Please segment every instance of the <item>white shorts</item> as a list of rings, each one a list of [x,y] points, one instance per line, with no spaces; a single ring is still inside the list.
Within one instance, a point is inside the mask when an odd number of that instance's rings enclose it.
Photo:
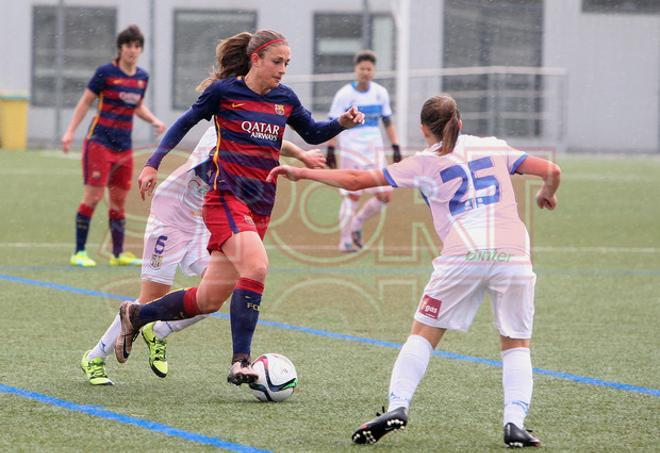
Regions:
[[[507,263],[488,261],[482,262],[468,261],[462,256],[442,256],[434,259],[434,270],[413,319],[423,324],[451,330],[467,331],[471,324],[484,297],[485,291],[489,294],[492,305],[494,323],[501,335],[516,339],[530,339],[532,335],[534,308],[534,290],[536,277],[528,258],[524,258],[517,262],[513,259]]]
[[[365,170],[379,170],[383,168],[387,165],[382,139],[379,132],[378,135],[365,135],[359,143],[346,140],[342,141],[342,147],[339,153],[338,169]],[[390,186],[381,186],[350,192],[343,189],[339,189],[342,196],[354,195],[359,196],[364,193],[374,194],[392,192],[393,188]]]
[[[187,276],[201,276],[207,267],[209,262],[210,256],[207,249],[210,234],[202,222],[192,222],[184,228],[164,224],[154,216],[150,216],[146,227],[144,243],[143,261],[141,275],[141,279],[169,285],[173,285],[177,264]]]

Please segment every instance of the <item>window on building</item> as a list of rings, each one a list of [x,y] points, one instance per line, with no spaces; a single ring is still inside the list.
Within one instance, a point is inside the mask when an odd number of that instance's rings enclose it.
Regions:
[[[342,14],[334,13],[316,13],[314,17],[314,74],[353,72],[353,57],[358,51],[363,50],[362,30],[363,26],[363,18],[361,13]],[[394,21],[390,15],[378,13],[370,15],[369,26],[370,30],[367,47],[375,51],[377,55],[377,66],[376,81],[385,86],[391,94],[394,89],[394,78],[384,79],[378,77],[378,71],[387,71],[395,69],[395,45],[396,41]],[[348,81],[314,82],[312,108],[318,112],[328,112],[334,95],[339,88]]]
[[[446,0],[444,11],[444,51],[443,58],[445,67],[511,66],[528,67],[537,67],[542,65],[543,0],[499,0],[495,2],[488,0]],[[477,135],[490,135],[536,137],[541,133],[542,89],[542,76],[514,74],[484,74],[445,76],[443,80],[443,90],[454,96],[461,107],[465,131]]]
[[[244,31],[254,32],[256,28],[257,16],[256,12],[234,10],[230,11],[216,10],[175,10],[174,17],[173,85],[172,108],[182,110],[186,109],[195,101],[199,94],[195,91],[195,87],[205,78],[209,75],[215,62],[215,47],[219,41]]]
[[[109,61],[116,56],[116,20],[117,14],[115,8],[95,8],[66,6],[64,10],[64,55],[62,76],[63,80],[63,106],[74,108],[96,67]],[[57,74],[56,53],[57,6],[33,6],[33,28],[31,101],[32,105],[50,107],[55,106],[55,90]]]
[[[660,0],[583,0],[582,5],[583,12],[592,13],[637,14],[660,13]]]

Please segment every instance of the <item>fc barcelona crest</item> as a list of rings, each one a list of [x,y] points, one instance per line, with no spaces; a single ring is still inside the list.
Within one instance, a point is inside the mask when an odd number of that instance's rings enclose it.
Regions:
[[[255,226],[255,224],[251,216],[247,215],[244,215],[244,221],[248,224],[252,226]]]
[[[144,88],[146,84],[147,83],[143,80],[138,80],[137,83],[138,88]]]
[[[275,113],[279,115],[283,115],[285,114],[285,110],[284,105],[280,104],[276,104],[274,105],[275,111]]]

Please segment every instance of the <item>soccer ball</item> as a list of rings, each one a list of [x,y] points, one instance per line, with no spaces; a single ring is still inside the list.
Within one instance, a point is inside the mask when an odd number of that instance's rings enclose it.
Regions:
[[[282,355],[274,353],[268,353],[260,356],[252,363],[252,368],[257,372],[259,376],[256,382],[249,384],[250,389],[257,399],[264,401],[277,402],[282,401],[291,396],[298,382],[296,369],[291,361],[286,357]]]

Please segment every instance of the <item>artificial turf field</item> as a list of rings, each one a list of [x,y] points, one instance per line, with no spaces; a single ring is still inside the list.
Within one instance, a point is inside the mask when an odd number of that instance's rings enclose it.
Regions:
[[[349,440],[353,430],[386,403],[389,374],[400,344],[405,340],[417,301],[431,270],[430,262],[436,245],[427,210],[413,191],[398,191],[384,218],[367,225],[369,249],[353,255],[337,255],[333,225],[340,199],[332,189],[281,182],[275,218],[267,236],[271,267],[252,353],[279,352],[294,360],[300,379],[298,391],[285,403],[259,403],[246,388],[230,386],[225,381],[231,347],[227,316],[213,317],[169,338],[170,375],[159,380],[148,368],[146,348],[139,338],[130,361],[121,366],[110,356],[107,369],[115,385],[101,388],[88,385],[78,367],[82,353],[93,346],[117,312],[120,300],[138,295],[138,268],[112,268],[107,265],[107,207],[100,205],[93,220],[88,249],[100,265],[90,270],[67,266],[73,243],[74,214],[82,192],[79,160],[48,152],[0,152],[1,196],[0,263],[0,451],[105,450],[129,451],[188,450],[354,451],[364,448],[380,451],[496,451],[501,449],[501,375],[497,336],[489,308],[483,305],[469,333],[447,333],[414,399],[408,430],[386,437],[373,447],[354,447]],[[558,210],[550,212],[525,207],[533,188],[520,181],[521,212],[533,237],[535,270],[538,276],[532,360],[536,370],[533,402],[527,422],[549,450],[602,451],[638,450],[657,451],[660,445],[660,184],[660,158],[654,157],[559,156],[563,171]],[[139,253],[146,209],[133,195],[129,203],[129,248]],[[194,285],[195,279],[178,277],[178,286]]]

